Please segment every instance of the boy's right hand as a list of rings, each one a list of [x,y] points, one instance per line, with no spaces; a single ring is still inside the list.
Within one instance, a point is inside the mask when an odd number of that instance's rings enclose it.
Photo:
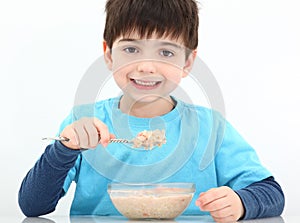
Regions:
[[[82,118],[65,127],[65,129],[61,132],[60,136],[70,139],[69,141],[63,141],[62,143],[67,147],[71,149],[95,148],[100,142],[105,148],[108,144],[110,139],[116,137],[108,132],[108,128],[103,122],[96,118]]]

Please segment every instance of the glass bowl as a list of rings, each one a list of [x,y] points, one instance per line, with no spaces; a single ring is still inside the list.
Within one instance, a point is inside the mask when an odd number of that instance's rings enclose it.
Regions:
[[[108,185],[108,192],[111,200],[117,210],[124,216],[129,219],[173,219],[181,215],[191,202],[195,191],[195,183],[170,183],[148,184],[128,184],[112,183]]]

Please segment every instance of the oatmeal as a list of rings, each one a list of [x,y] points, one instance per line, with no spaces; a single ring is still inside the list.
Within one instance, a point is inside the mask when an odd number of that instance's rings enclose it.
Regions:
[[[134,195],[124,196],[119,196],[117,197],[111,196],[111,200],[119,212],[129,219],[173,219],[179,216],[188,206],[193,196],[192,194],[176,194],[156,195],[152,192],[147,195],[147,191],[141,191]]]
[[[159,146],[159,147],[166,143],[165,130],[157,130],[159,129],[152,131],[147,131],[145,130],[141,132],[132,140],[134,149],[135,148],[144,147],[144,149],[149,150],[150,150],[154,147]]]

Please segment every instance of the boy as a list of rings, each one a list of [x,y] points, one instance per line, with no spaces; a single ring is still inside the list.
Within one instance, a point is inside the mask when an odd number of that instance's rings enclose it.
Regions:
[[[116,82],[123,92],[122,96],[102,101],[89,105],[77,106],[62,124],[59,135],[70,140],[49,144],[44,153],[24,179],[19,192],[19,205],[26,216],[40,216],[54,211],[58,201],[67,191],[72,181],[76,181],[76,191],[70,213],[72,215],[118,215],[117,211],[113,206],[106,191],[107,185],[110,181],[129,182],[192,182],[196,184],[196,192],[193,201],[183,214],[190,215],[210,214],[216,222],[233,222],[239,219],[247,219],[281,215],[284,205],[284,196],[282,190],[270,172],[261,165],[254,150],[239,135],[231,125],[213,111],[202,107],[188,104],[170,95],[183,77],[187,76],[195,60],[198,41],[198,10],[196,2],[191,0],[108,0],[106,4],[107,15],[104,34],[104,56],[107,66],[112,72]],[[145,129],[158,129],[166,130],[167,143],[160,148],[149,151],[136,151],[123,145],[109,144],[111,137],[128,138]],[[206,150],[216,151],[214,158],[203,168],[199,167]],[[220,145],[216,142],[222,138]],[[82,153],[81,149],[89,149]]]

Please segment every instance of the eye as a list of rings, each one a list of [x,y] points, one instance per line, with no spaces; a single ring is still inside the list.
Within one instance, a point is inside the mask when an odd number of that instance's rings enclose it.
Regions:
[[[138,53],[139,51],[137,48],[133,47],[127,47],[123,49],[125,52],[131,54]]]
[[[170,57],[174,56],[174,53],[168,50],[162,50],[161,52],[160,50],[160,55],[164,57]]]

